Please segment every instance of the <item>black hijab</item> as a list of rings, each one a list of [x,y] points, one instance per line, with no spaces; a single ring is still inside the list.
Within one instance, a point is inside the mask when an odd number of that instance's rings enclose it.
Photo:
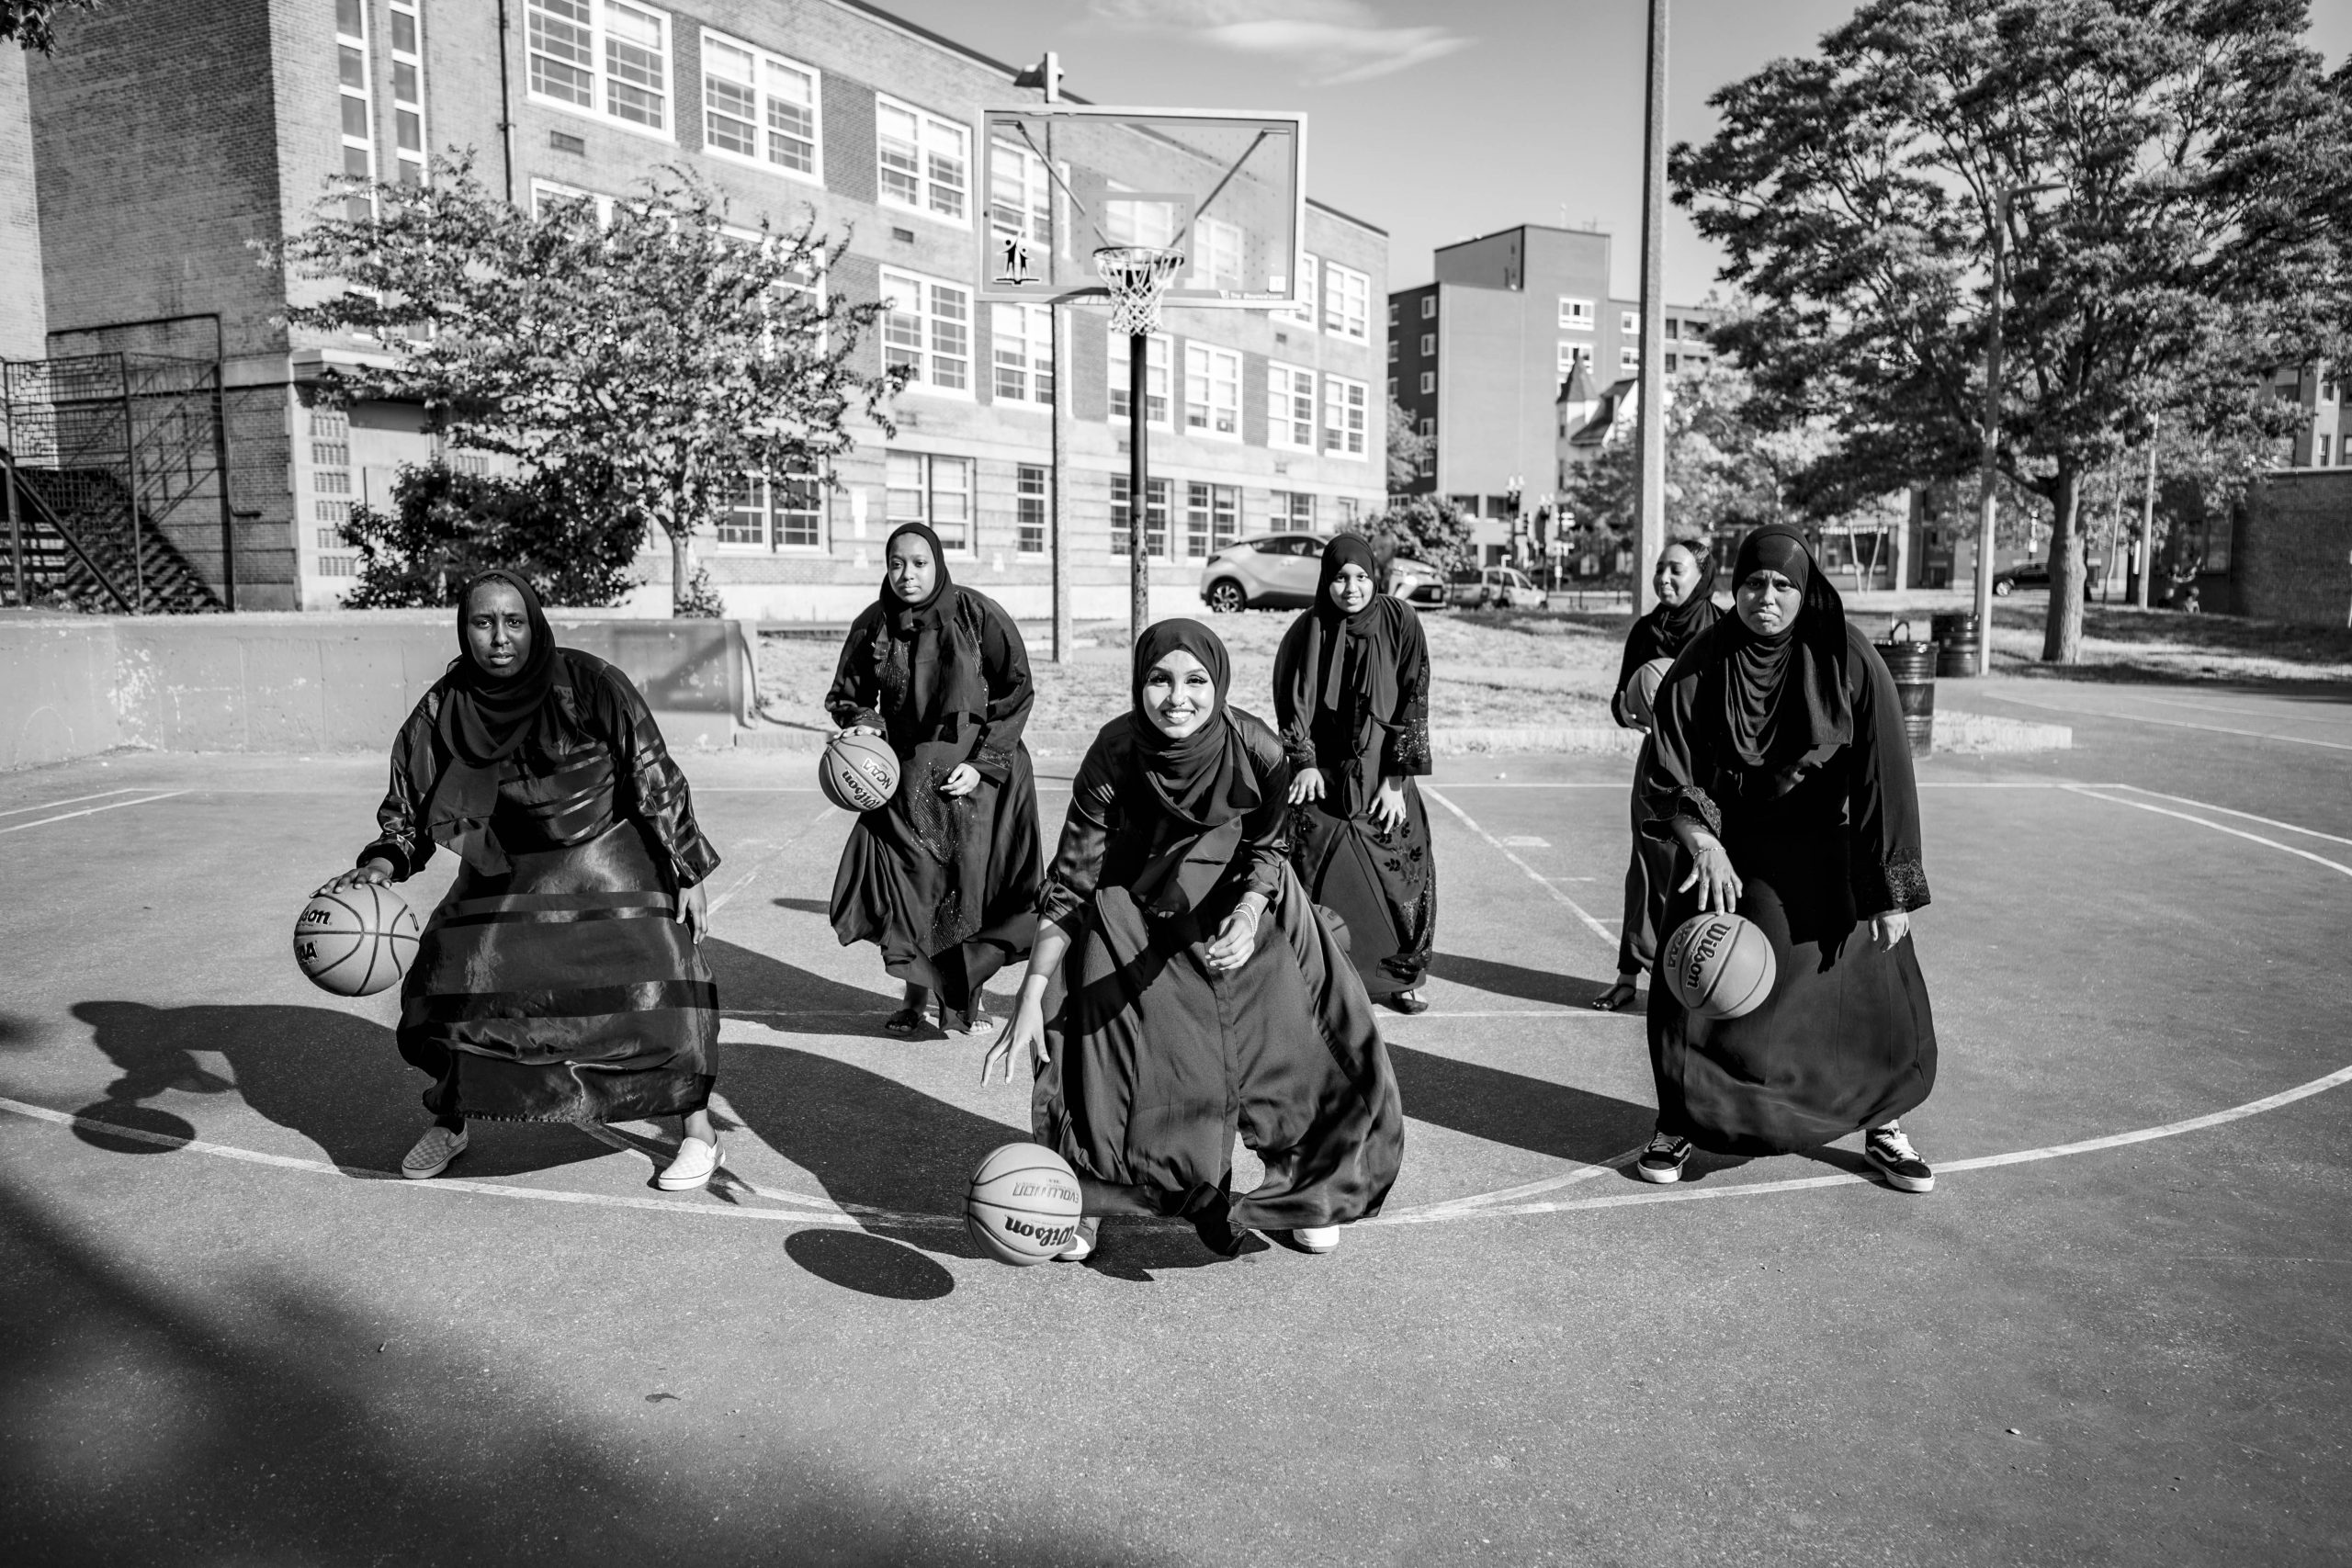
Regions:
[[[1301,704],[1300,712],[1317,711],[1335,716],[1346,713],[1351,684],[1349,665],[1362,661],[1361,644],[1376,619],[1380,608],[1379,574],[1370,544],[1360,536],[1342,534],[1331,539],[1323,552],[1316,598],[1311,613],[1305,668],[1317,682],[1318,689],[1312,705]],[[1359,566],[1373,581],[1374,592],[1363,610],[1349,615],[1333,601],[1332,591],[1341,571],[1349,565]]]
[[[1661,604],[1651,613],[1652,637],[1657,651],[1649,657],[1673,657],[1715,621],[1720,614],[1713,601],[1713,558],[1711,547],[1694,541],[1669,540],[1666,548],[1682,547],[1691,556],[1700,575],[1689,597],[1679,605]]]
[[[1194,829],[1213,829],[1247,813],[1261,804],[1254,768],[1239,732],[1228,718],[1229,660],[1222,639],[1200,622],[1180,617],[1148,626],[1136,646],[1133,663],[1131,728],[1147,781],[1170,817]],[[1146,676],[1159,660],[1175,650],[1190,653],[1204,666],[1213,684],[1217,710],[1189,735],[1179,739],[1166,735],[1145,711]]]
[[[902,746],[937,739],[955,740],[985,715],[989,703],[980,648],[954,614],[958,602],[942,544],[930,527],[910,522],[893,530],[884,547],[885,574],[876,599],[881,612],[876,629],[874,650],[886,719]],[[911,536],[922,540],[931,551],[934,572],[931,592],[916,602],[902,599],[888,580],[888,550],[899,539]]]
[[[908,522],[891,531],[883,551],[884,575],[877,600],[884,612],[884,626],[889,635],[901,640],[912,639],[922,629],[936,629],[944,615],[943,605],[953,604],[948,596],[954,585],[941,542],[929,525]],[[922,601],[909,601],[900,597],[888,580],[889,547],[907,536],[918,536],[930,549],[934,573],[932,590]]]
[[[436,728],[448,757],[429,802],[426,825],[429,835],[481,871],[498,875],[510,864],[489,823],[497,802],[499,766],[521,750],[550,700],[559,665],[556,645],[537,592],[523,576],[505,569],[492,569],[470,579],[459,595],[457,615],[460,652],[444,677],[444,694]],[[532,645],[520,668],[504,677],[495,676],[476,661],[466,643],[466,623],[474,594],[492,583],[512,587],[519,596],[526,614]]]
[[[1770,637],[1755,633],[1736,613],[1727,618],[1723,698],[1726,732],[1734,752],[1748,767],[1784,768],[1806,755],[1849,743],[1854,732],[1853,714],[1846,688],[1847,629],[1841,597],[1815,563],[1802,533],[1785,525],[1770,525],[1750,533],[1741,544],[1734,567],[1735,588],[1760,570],[1777,570],[1798,587],[1804,596],[1796,617],[1783,631]]]

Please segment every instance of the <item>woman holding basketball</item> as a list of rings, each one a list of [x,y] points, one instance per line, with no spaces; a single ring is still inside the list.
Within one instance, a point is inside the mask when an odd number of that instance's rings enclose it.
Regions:
[[[379,836],[328,889],[410,878],[444,845],[463,859],[453,886],[430,919],[403,984],[397,1039],[402,1056],[432,1079],[423,1102],[435,1119],[401,1163],[404,1177],[435,1177],[468,1146],[469,1119],[594,1123],[680,1116],[681,1148],[657,1182],[673,1191],[705,1186],[723,1159],[707,1111],[718,1020],[716,987],[698,948],[707,924],[703,884],[720,861],[696,824],[689,791],[639,692],[618,670],[580,650],[557,648],[537,593],[521,575],[497,569],[474,578],[458,598],[459,656],[420,702],[393,743],[390,786],[379,812]]]
[[[910,1034],[930,1025],[933,998],[969,1032],[985,1022],[982,987],[1007,961],[1027,954],[1035,931],[1040,849],[1034,773],[1022,736],[1034,698],[1025,645],[1011,617],[989,597],[953,583],[938,537],[926,526],[911,523],[894,530],[886,546],[886,574],[876,603],[859,615],[843,644],[827,708],[842,730],[885,737],[900,761],[900,787],[886,807],[859,815],[842,853],[830,910],[841,943],[870,941],[879,944],[887,971],[905,983],[903,1004],[885,1023],[893,1033]]]
[[[1935,1081],[1937,1047],[1928,998],[1909,933],[1910,913],[1930,901],[1922,864],[1917,790],[1896,691],[1879,654],[1846,619],[1841,602],[1795,529],[1775,524],[1744,539],[1734,567],[1736,611],[1683,649],[1657,694],[1655,732],[1641,785],[1648,835],[1678,843],[1684,873],[1668,907],[1666,931],[1702,910],[1736,911],[1760,929],[1772,947],[1777,976],[1762,1006],[1736,1019],[1690,1013],[1654,973],[1647,1028],[1660,1111],[1657,1131],[1635,1168],[1645,1180],[1677,1181],[1693,1145],[1719,1154],[1762,1154],[1812,1148],[1865,1128],[1865,1157],[1899,1190],[1927,1192],[1934,1177],[1895,1120],[1926,1100]]]
[[[1659,602],[1652,611],[1635,620],[1628,635],[1611,707],[1612,715],[1622,728],[1649,731],[1653,696],[1667,665],[1721,616],[1713,600],[1713,561],[1709,545],[1697,540],[1673,540],[1663,548],[1652,580]],[[1637,1000],[1637,978],[1651,968],[1666,928],[1661,925],[1673,878],[1676,843],[1646,835],[1640,782],[1648,766],[1650,743],[1646,739],[1635,770],[1632,796],[1633,846],[1625,878],[1617,979],[1591,1006],[1599,1010],[1620,1011]]]
[[[1349,955],[1370,997],[1408,1015],[1427,1010],[1419,992],[1433,945],[1436,895],[1433,854],[1426,809],[1414,778],[1431,771],[1427,705],[1430,660],[1415,610],[1397,598],[1377,592],[1374,553],[1365,539],[1341,534],[1326,547],[1315,605],[1297,618],[1279,646],[1273,677],[1276,715],[1291,770],[1292,860],[1311,900],[1340,917],[1349,934]]]
[[[1102,1213],[1182,1215],[1215,1252],[1233,1256],[1250,1228],[1284,1229],[1302,1250],[1327,1253],[1338,1245],[1340,1224],[1377,1213],[1402,1159],[1403,1124],[1396,1081],[1361,981],[1307,897],[1286,856],[1288,763],[1281,739],[1261,720],[1227,705],[1229,671],[1224,643],[1199,622],[1174,620],[1150,626],[1134,650],[1132,711],[1104,727],[1088,751],[1040,904],[1044,919],[1013,1013],[989,1051],[982,1073],[1034,1050],[1033,1121],[1038,1141],[1066,1157],[1080,1177],[1088,1215],[1065,1259],[1087,1256]],[[1236,1131],[1265,1160],[1265,1180],[1248,1194],[1231,1193],[1230,1153]]]

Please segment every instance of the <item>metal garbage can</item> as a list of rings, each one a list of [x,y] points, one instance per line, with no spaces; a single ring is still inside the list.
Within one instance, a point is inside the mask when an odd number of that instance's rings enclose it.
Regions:
[[[1976,615],[1972,613],[1939,613],[1931,618],[1931,637],[1938,649],[1935,674],[1946,678],[1974,677],[1980,650],[1980,624]]]
[[[1908,621],[1895,622],[1886,641],[1872,644],[1891,672],[1897,691],[1911,753],[1917,759],[1931,754],[1938,643],[1910,638]]]

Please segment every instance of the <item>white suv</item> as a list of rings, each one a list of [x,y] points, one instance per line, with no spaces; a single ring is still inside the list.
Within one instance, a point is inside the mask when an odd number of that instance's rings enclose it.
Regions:
[[[1302,608],[1312,604],[1317,585],[1326,537],[1304,533],[1278,533],[1241,539],[1212,555],[1203,567],[1199,594],[1213,613],[1227,614],[1248,608]]]
[[[1471,608],[1543,609],[1548,606],[1548,595],[1532,583],[1520,570],[1505,566],[1456,571],[1451,597],[1456,604]]]

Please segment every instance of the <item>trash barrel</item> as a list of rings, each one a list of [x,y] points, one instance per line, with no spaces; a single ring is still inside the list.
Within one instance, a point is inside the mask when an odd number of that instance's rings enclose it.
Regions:
[[[1976,673],[1980,649],[1979,621],[1974,613],[1945,613],[1933,615],[1930,633],[1938,649],[1936,675],[1947,678],[1973,677]]]
[[[1899,620],[1891,630],[1888,640],[1873,644],[1889,670],[1896,688],[1912,756],[1924,758],[1931,753],[1935,687],[1939,645],[1932,641],[1914,640],[1908,637],[1909,622]]]

